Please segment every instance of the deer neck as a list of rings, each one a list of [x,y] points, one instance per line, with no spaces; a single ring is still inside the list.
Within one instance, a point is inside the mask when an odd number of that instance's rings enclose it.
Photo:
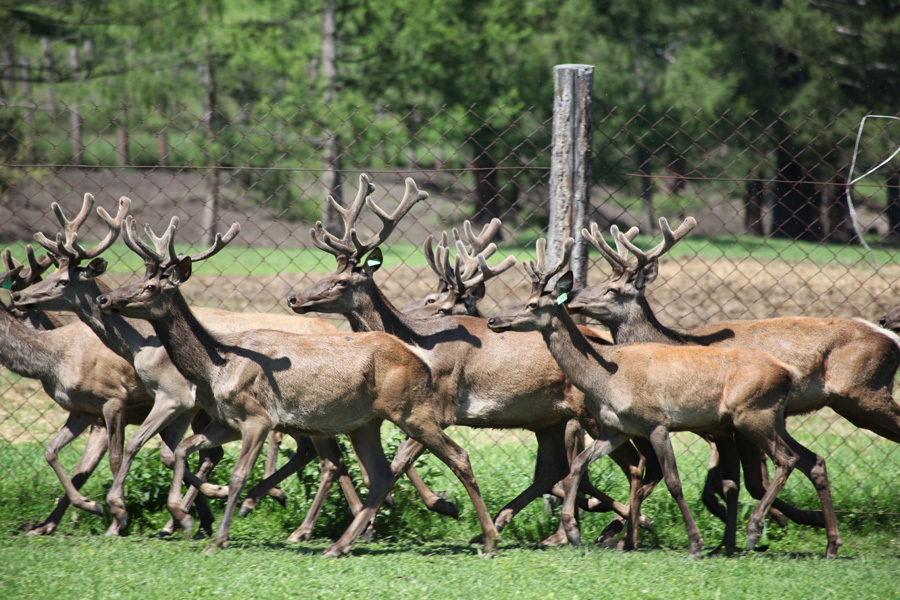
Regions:
[[[629,309],[625,314],[623,319],[608,325],[614,342],[618,344],[651,342],[672,345],[679,345],[687,343],[683,335],[661,324],[644,296],[639,296],[635,302],[629,304]]]
[[[384,295],[380,289],[373,281],[369,280],[366,284],[365,293],[360,295],[355,307],[351,312],[345,314],[354,332],[380,331],[389,333],[406,342],[413,342],[418,335],[410,319],[401,313]]]
[[[150,340],[154,333],[152,327],[144,321],[115,314],[111,315],[104,314],[93,299],[100,295],[109,292],[109,287],[93,279],[91,284],[77,295],[75,307],[75,311],[80,320],[87,325],[108,348],[131,364],[135,362],[135,356],[145,347],[152,344]]]
[[[208,388],[217,370],[224,364],[226,348],[208,332],[194,315],[180,292],[176,291],[169,296],[161,317],[153,317],[148,319],[174,364],[184,377],[199,387]]]
[[[54,373],[61,362],[63,353],[60,348],[55,346],[49,342],[46,332],[40,331],[22,323],[3,306],[0,315],[0,361],[6,368],[20,376],[37,379],[43,381]]]
[[[608,377],[614,373],[617,367],[602,355],[602,350],[587,339],[565,309],[561,307],[551,318],[549,326],[542,328],[540,332],[551,354],[568,380],[579,389],[585,392],[592,390],[596,393],[597,384],[605,386]]]

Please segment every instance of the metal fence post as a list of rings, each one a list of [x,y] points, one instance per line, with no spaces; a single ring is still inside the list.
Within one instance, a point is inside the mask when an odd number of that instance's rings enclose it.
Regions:
[[[566,64],[554,66],[554,92],[549,222],[548,229],[548,260],[551,264],[560,258],[564,240],[571,235],[577,240],[572,255],[571,266],[579,286],[586,284],[587,272],[587,245],[580,235],[581,228],[587,227],[587,217],[590,195],[592,143],[592,107],[591,102],[594,66],[589,65]]]

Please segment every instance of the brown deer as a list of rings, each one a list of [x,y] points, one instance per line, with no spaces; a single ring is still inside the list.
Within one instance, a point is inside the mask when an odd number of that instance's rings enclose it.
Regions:
[[[0,363],[9,370],[21,376],[39,380],[45,392],[69,415],[64,425],[51,440],[45,450],[45,458],[62,484],[65,494],[49,517],[28,532],[34,535],[47,535],[54,532],[70,503],[83,510],[99,516],[104,514],[103,506],[78,492],[108,449],[110,469],[114,475],[121,470],[125,425],[141,422],[151,408],[152,398],[130,365],[112,352],[85,326],[79,322],[49,329],[37,329],[20,321],[5,305],[0,304]],[[14,267],[0,275],[0,282],[6,282],[13,291],[38,281],[45,266],[32,261],[33,253],[28,249],[30,267],[15,265],[8,254],[4,252],[4,264]],[[87,445],[71,479],[58,459],[59,452],[90,427],[93,428]],[[118,523],[113,523],[107,531],[111,534],[119,533]],[[36,319],[37,324],[53,325],[44,319]]]
[[[147,228],[156,249],[149,248],[136,234],[133,219],[128,218],[124,231],[125,244],[144,259],[148,270],[140,283],[101,295],[95,302],[103,311],[148,320],[180,372],[202,391],[197,396],[214,421],[202,432],[186,439],[176,448],[176,468],[168,508],[181,523],[188,517],[181,508],[179,499],[185,457],[196,450],[241,439],[241,451],[228,488],[228,503],[212,547],[225,547],[237,500],[248,474],[259,453],[263,439],[270,430],[315,438],[347,432],[370,479],[370,494],[346,532],[325,553],[334,557],[347,553],[375,514],[398,474],[406,470],[415,457],[412,444],[402,444],[392,466],[385,460],[380,438],[380,423],[387,418],[446,463],[466,488],[482,526],[485,555],[496,554],[498,536],[483,501],[466,453],[442,431],[452,422],[454,407],[434,393],[430,369],[415,352],[396,338],[383,333],[319,335],[297,335],[271,330],[252,330],[230,335],[214,336],[197,319],[178,289],[191,275],[192,258],[176,255],[173,237],[178,218],[173,218],[165,235],[158,238]],[[236,223],[224,237],[218,235],[213,246],[201,255],[208,258],[226,245],[240,229]]]
[[[456,227],[452,229],[457,251],[455,262],[452,267],[449,258],[450,249],[448,238],[445,231],[435,252],[433,235],[429,235],[423,245],[423,252],[427,263],[440,280],[438,289],[422,298],[413,300],[399,309],[411,318],[450,315],[467,315],[475,317],[483,317],[476,304],[485,296],[485,282],[511,268],[515,263],[514,257],[509,257],[486,274],[480,270],[476,255],[482,254],[487,260],[498,250],[496,244],[490,242],[500,229],[502,222],[495,218],[483,227],[479,234],[475,236],[470,220],[463,221],[463,238]]]
[[[71,220],[67,219],[58,204],[53,203],[53,209],[63,228],[54,241],[39,233],[36,237],[61,266],[47,280],[12,294],[15,306],[73,311],[109,348],[134,365],[140,378],[153,395],[153,408],[129,440],[122,458],[123,467],[115,476],[107,499],[120,532],[127,524],[128,515],[124,502],[124,484],[135,455],[153,435],[164,430],[171,430],[160,456],[167,465],[173,466],[173,450],[191,422],[202,417],[198,427],[208,421],[197,403],[194,386],[178,372],[148,323],[142,320],[103,315],[94,302],[95,298],[109,289],[97,278],[105,272],[106,261],[98,256],[113,243],[131,201],[124,197],[120,199],[118,216],[114,220],[100,207],[97,212],[109,227],[109,235],[88,251],[77,243],[78,229],[85,222],[93,204],[93,196],[86,194],[80,212]],[[362,506],[344,466],[336,440],[322,440],[313,445],[310,440],[297,439],[298,451],[288,464],[251,490],[242,512],[249,512],[267,490],[283,505],[284,493],[272,487],[315,457],[317,453],[323,458],[320,487],[303,523],[290,539],[303,539],[311,535],[313,526],[333,481],[338,477],[352,510],[358,511]],[[215,309],[197,308],[202,321],[216,333],[229,333],[260,326],[276,327],[299,333],[330,333],[338,330],[321,319],[298,320],[287,315],[248,314],[240,315]],[[199,489],[208,496],[225,497],[228,491],[224,487],[205,484],[203,480],[221,456],[221,449],[216,448],[207,453],[196,478],[192,472],[185,475],[193,486],[184,500],[189,507]],[[211,527],[211,514],[203,513],[201,523],[205,530]],[[175,527],[174,521],[166,525],[162,533],[171,533]]]
[[[646,287],[657,278],[659,259],[690,231],[695,222],[689,218],[673,232],[664,218],[659,221],[664,240],[646,252],[636,247],[632,240],[636,230],[624,233],[613,227],[616,250],[609,247],[595,223],[584,235],[612,266],[613,273],[606,283],[585,288],[573,296],[569,304],[570,311],[593,318],[610,328],[615,340],[623,342],[650,341],[680,346],[699,345],[723,348],[754,348],[764,350],[798,370],[800,375],[787,401],[786,415],[809,413],[827,406],[854,424],[900,444],[900,407],[892,398],[893,379],[900,363],[900,337],[860,319],[795,317],[723,321],[688,330],[674,330],[660,324],[645,296]],[[759,461],[748,455],[745,446],[742,452],[747,488],[756,499],[766,491]],[[793,520],[803,524],[822,525],[818,511],[801,511],[777,502],[777,507]]]
[[[533,483],[500,511],[493,524],[500,530],[523,508],[543,494],[551,492],[555,484],[566,477],[569,471],[565,440],[567,423],[574,417],[591,418],[583,412],[583,394],[567,381],[547,350],[539,335],[510,333],[499,336],[488,331],[484,319],[469,316],[453,315],[423,319],[410,318],[394,307],[375,283],[374,274],[382,263],[381,245],[386,241],[400,220],[416,203],[427,197],[410,177],[406,181],[405,193],[398,207],[389,216],[368,197],[373,189],[366,175],[361,175],[358,193],[350,207],[345,208],[329,197],[333,207],[342,217],[345,234],[340,238],[330,234],[319,222],[311,233],[314,245],[337,258],[337,270],[304,290],[290,295],[287,304],[300,315],[312,311],[344,314],[354,331],[384,331],[421,350],[431,368],[438,393],[456,407],[455,424],[483,428],[521,428],[533,431],[537,439],[539,462]],[[365,204],[381,219],[382,228],[368,240],[361,242],[354,227]],[[630,477],[641,477],[644,461],[629,443],[613,456]],[[630,516],[628,508],[591,487],[590,493],[600,499],[602,507],[626,518]],[[560,531],[546,542],[560,543],[565,535]],[[481,271],[486,274],[502,267],[490,268],[485,261]],[[649,521],[641,516],[640,525],[649,528]],[[634,539],[633,531],[628,533],[626,545]]]
[[[649,439],[661,463],[667,487],[681,510],[690,540],[690,556],[698,556],[703,548],[702,538],[685,501],[669,435],[676,430],[728,435],[734,428],[765,452],[775,463],[775,472],[766,494],[751,515],[748,530],[748,548],[752,548],[761,536],[764,516],[796,464],[814,484],[822,506],[828,540],[826,557],[835,557],[841,544],[823,459],[796,442],[785,429],[784,406],[792,385],[794,369],[762,351],[749,349],[725,349],[694,346],[676,347],[659,344],[596,345],[586,338],[565,309],[574,284],[571,270],[563,274],[552,289],[545,291],[549,283],[567,264],[575,240],[570,238],[565,241],[563,257],[556,265],[548,268],[545,257],[546,239],[538,240],[537,262],[528,261],[525,268],[532,280],[532,290],[523,307],[513,308],[487,320],[492,331],[538,331],[567,378],[584,392],[586,406],[601,428],[591,432],[595,441],[573,462],[570,485],[561,517],[573,544],[580,538],[574,519],[574,495],[579,478],[593,460],[605,455],[634,436]],[[723,544],[729,552],[729,538],[735,529],[737,491],[729,491],[729,519]],[[640,500],[633,481],[630,506],[636,511]]]

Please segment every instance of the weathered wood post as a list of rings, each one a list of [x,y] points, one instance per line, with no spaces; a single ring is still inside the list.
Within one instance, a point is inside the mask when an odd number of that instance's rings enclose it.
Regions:
[[[571,267],[578,285],[585,285],[587,281],[587,244],[580,234],[581,229],[587,227],[590,194],[592,143],[592,107],[591,102],[594,66],[589,65],[566,64],[554,67],[554,88],[552,157],[550,177],[550,206],[547,255],[551,264],[561,257],[564,239],[572,235],[576,240],[571,261]]]

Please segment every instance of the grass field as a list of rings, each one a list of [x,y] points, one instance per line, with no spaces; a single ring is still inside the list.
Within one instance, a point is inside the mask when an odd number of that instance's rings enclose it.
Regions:
[[[579,549],[540,547],[540,540],[556,528],[558,508],[546,500],[533,503],[504,530],[498,559],[479,558],[477,548],[466,541],[479,530],[463,490],[432,457],[419,464],[423,475],[434,490],[444,490],[462,512],[458,522],[425,512],[405,479],[395,488],[393,506],[382,510],[376,520],[376,542],[357,544],[351,556],[334,561],[319,556],[350,520],[341,497],[334,491],[311,542],[290,545],[283,541],[301,520],[317,480],[313,466],[285,482],[287,508],[266,499],[253,514],[234,523],[229,549],[204,555],[206,538],[199,533],[188,539],[182,534],[163,540],[152,537],[169,518],[163,506],[169,475],[152,449],[139,455],[125,498],[133,516],[128,537],[113,540],[102,535],[108,520],[70,511],[55,535],[39,538],[22,535],[21,528],[46,516],[60,490],[37,450],[8,445],[0,448],[0,469],[9,461],[30,458],[0,482],[0,595],[5,598],[192,598],[213,594],[221,598],[345,598],[813,598],[891,598],[900,588],[896,573],[900,551],[900,517],[897,513],[897,471],[882,472],[877,479],[863,474],[856,458],[863,447],[874,460],[883,460],[881,444],[856,433],[835,449],[829,462],[844,541],[839,560],[824,560],[825,532],[792,525],[783,530],[769,522],[764,552],[744,552],[729,558],[688,559],[686,533],[677,509],[662,485],[644,505],[644,511],[654,522],[654,532],[642,532],[641,551],[626,554],[590,543],[610,519],[606,514],[585,514],[582,522],[585,544]],[[469,450],[489,508],[493,513],[531,478],[532,449],[510,437],[486,453],[461,430],[452,434]],[[710,551],[723,533],[721,524],[706,514],[698,498],[705,462],[701,447],[681,448],[678,455],[687,496]],[[625,496],[624,478],[605,460],[591,470],[594,483],[620,498]],[[809,482],[795,473],[782,497],[802,507],[816,508],[815,495]],[[111,480],[107,470],[99,470],[83,489],[89,497],[102,500]],[[835,444],[837,436],[821,432],[814,424],[798,423],[808,444]],[[235,455],[233,444],[214,479],[226,483]],[[753,502],[746,493],[741,496],[739,543]],[[400,439],[388,431],[385,438],[390,449]],[[70,468],[77,459],[77,451],[63,455]],[[507,478],[493,476],[492,467],[502,469]],[[222,501],[213,501],[214,512],[221,515]],[[262,475],[259,464],[251,480]]]

